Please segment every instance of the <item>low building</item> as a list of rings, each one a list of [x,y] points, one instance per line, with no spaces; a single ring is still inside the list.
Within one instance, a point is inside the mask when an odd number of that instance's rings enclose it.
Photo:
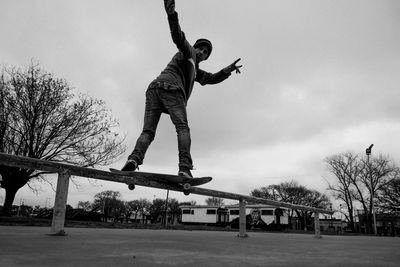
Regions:
[[[320,231],[329,232],[335,232],[337,233],[344,232],[345,228],[347,228],[347,223],[341,220],[342,219],[330,218],[326,218],[324,219],[320,219]]]
[[[184,223],[215,224],[219,224],[224,225],[228,224],[239,217],[239,205],[231,205],[219,207],[219,206],[197,206],[180,206],[182,213],[181,222]],[[288,214],[286,209],[278,208],[272,206],[264,205],[246,205],[246,215],[251,215],[253,221],[259,220],[263,221],[266,225],[273,224],[288,224]]]

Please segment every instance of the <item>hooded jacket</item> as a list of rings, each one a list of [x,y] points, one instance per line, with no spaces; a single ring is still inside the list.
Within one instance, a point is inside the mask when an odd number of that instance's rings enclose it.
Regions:
[[[149,88],[163,88],[167,90],[181,90],[184,95],[186,104],[192,92],[194,83],[194,81],[198,82],[202,85],[219,83],[228,78],[231,73],[227,73],[222,70],[213,74],[200,69],[197,61],[195,48],[186,40],[184,32],[180,28],[177,11],[170,15],[168,15],[168,20],[173,42],[175,43],[179,51],[173,57],[166,67],[156,79],[150,84]]]

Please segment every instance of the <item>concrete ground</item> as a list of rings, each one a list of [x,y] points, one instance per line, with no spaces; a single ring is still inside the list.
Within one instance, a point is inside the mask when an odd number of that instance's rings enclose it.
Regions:
[[[315,239],[313,235],[276,233],[256,233],[250,232],[248,238],[238,238],[234,232],[197,231],[163,230],[66,228],[67,236],[47,236],[51,228],[43,227],[0,226],[0,266],[178,266],[325,266],[380,266],[389,267],[400,266],[400,237],[336,236],[325,236],[321,239]]]

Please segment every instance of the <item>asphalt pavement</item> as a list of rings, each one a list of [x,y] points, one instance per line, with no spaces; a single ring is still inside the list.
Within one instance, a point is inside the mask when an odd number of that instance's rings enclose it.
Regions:
[[[0,266],[106,266],[224,266],[325,266],[361,266],[366,267],[370,266],[395,267],[400,266],[400,237],[350,236],[324,236],[319,240],[308,234],[269,233],[249,232],[249,238],[240,238],[233,232],[168,230],[73,228],[65,228],[67,236],[49,236],[50,228],[46,227],[0,226]]]

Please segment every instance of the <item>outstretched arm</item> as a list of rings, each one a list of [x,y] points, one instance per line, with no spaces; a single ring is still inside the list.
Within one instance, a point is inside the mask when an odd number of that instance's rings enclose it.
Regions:
[[[231,74],[231,72],[236,71],[236,73],[240,73],[240,69],[243,65],[236,65],[238,61],[242,60],[240,58],[236,60],[233,63],[216,73],[211,73],[204,71],[200,69],[198,70],[196,80],[198,82],[202,85],[219,83],[223,81],[228,78]]]
[[[240,58],[236,60],[231,64],[222,70],[227,73],[231,73],[233,71],[237,71],[235,72],[240,74],[241,73],[240,71],[240,67],[241,69],[242,65],[237,66],[236,63],[242,59]]]
[[[176,11],[175,10],[175,0],[164,0],[164,5],[166,12],[168,16],[168,20],[171,33],[171,36],[173,41],[176,45],[179,50],[183,53],[186,58],[191,58],[194,56],[192,51],[193,49],[186,39],[184,33],[181,29],[179,24],[178,15]]]
[[[175,0],[164,0],[164,6],[167,14],[170,15],[174,14],[175,10]]]

